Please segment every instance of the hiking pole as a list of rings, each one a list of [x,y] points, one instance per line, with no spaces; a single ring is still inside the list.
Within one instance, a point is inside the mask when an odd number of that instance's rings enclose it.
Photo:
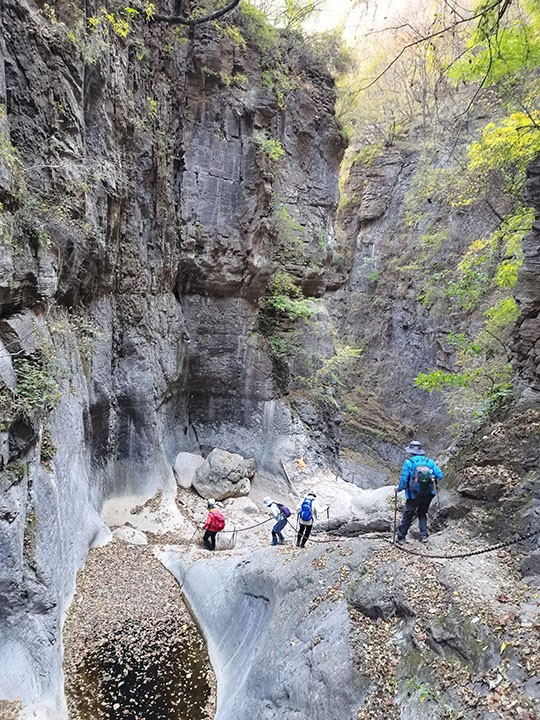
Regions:
[[[395,545],[395,540],[397,524],[397,493],[395,490],[394,497],[394,515],[393,532],[393,536],[392,541]]]
[[[438,509],[439,513],[438,518],[439,529],[441,530],[443,529],[442,522],[442,514],[440,498],[438,483],[438,481],[436,477],[435,480],[436,492],[438,504]]]
[[[188,543],[188,546],[191,545],[196,534],[199,529],[198,525],[196,525],[195,530]]]

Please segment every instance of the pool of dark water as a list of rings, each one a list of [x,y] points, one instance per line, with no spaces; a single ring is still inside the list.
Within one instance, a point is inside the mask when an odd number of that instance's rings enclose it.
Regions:
[[[76,670],[66,677],[66,691],[70,720],[209,720],[213,717],[210,669],[206,648],[194,624],[181,624],[169,619],[160,624],[151,626],[143,621],[125,621],[114,629],[114,633],[91,641],[91,645],[77,663]]]

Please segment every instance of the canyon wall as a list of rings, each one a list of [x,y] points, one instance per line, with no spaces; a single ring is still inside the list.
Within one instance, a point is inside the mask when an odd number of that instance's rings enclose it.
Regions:
[[[259,316],[270,278],[279,270],[290,272],[307,297],[324,294],[337,196],[337,173],[344,146],[333,113],[333,81],[312,64],[299,43],[277,44],[264,57],[249,33],[249,18],[238,17],[239,35],[209,24],[191,32],[139,19],[124,36],[113,7],[109,18],[99,4],[6,0],[1,9],[0,82],[0,190],[2,231],[0,246],[0,376],[2,380],[2,496],[0,534],[5,560],[0,581],[2,697],[21,697],[27,706],[38,700],[55,719],[62,715],[60,632],[62,618],[73,591],[75,571],[83,563],[89,546],[108,537],[98,513],[103,499],[121,495],[144,497],[176,487],[171,466],[179,450],[206,452],[217,446],[255,458],[261,471],[276,472],[280,457],[319,451],[316,443],[279,397],[269,341],[259,330]],[[305,328],[304,347],[318,347],[317,324]],[[290,78],[285,93],[275,84]],[[284,230],[294,222],[293,240]]]

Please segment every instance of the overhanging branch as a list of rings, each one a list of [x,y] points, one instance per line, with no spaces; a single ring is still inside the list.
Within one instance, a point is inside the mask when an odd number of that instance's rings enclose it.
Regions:
[[[151,20],[158,22],[164,22],[170,24],[177,24],[192,27],[219,19],[230,12],[239,4],[240,0],[231,0],[226,6],[207,15],[194,18],[190,18],[183,16],[154,14]]]

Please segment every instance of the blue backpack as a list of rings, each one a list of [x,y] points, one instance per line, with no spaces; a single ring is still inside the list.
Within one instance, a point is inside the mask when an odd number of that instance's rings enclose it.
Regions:
[[[313,518],[312,510],[312,506],[313,500],[306,498],[302,503],[299,513],[299,517],[301,521],[307,522],[311,521]]]

